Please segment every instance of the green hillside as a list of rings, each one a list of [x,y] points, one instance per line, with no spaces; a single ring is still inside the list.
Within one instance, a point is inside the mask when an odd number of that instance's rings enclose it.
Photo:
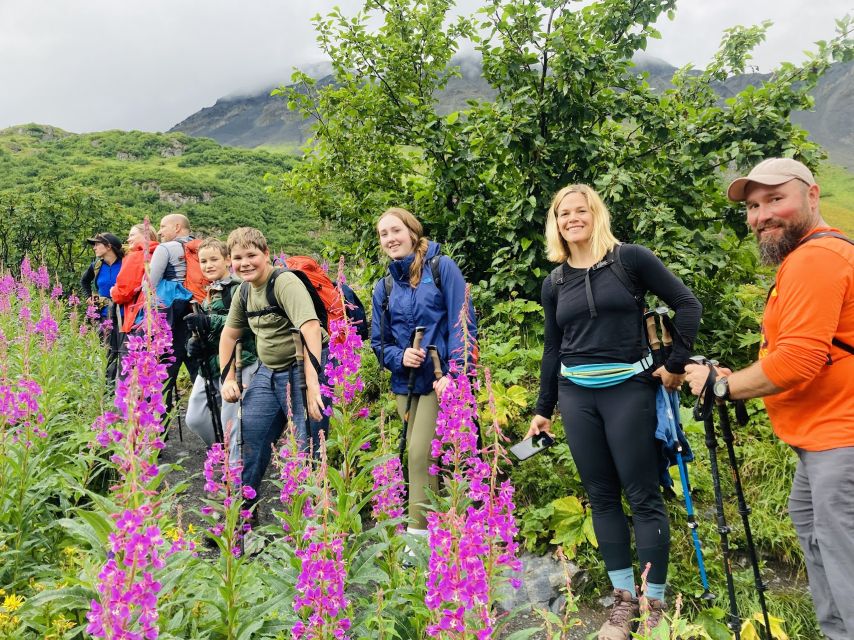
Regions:
[[[837,165],[825,164],[817,173],[816,179],[819,183],[822,191],[820,209],[825,221],[854,237],[854,174]]]
[[[110,231],[124,238],[130,225],[148,216],[155,224],[166,213],[179,212],[189,216],[194,232],[223,237],[236,226],[257,226],[266,233],[274,249],[292,253],[320,253],[326,231],[320,221],[284,196],[265,175],[280,176],[297,161],[293,156],[264,150],[250,150],[224,147],[210,139],[190,137],[180,133],[160,134],[114,131],[75,135],[52,127],[30,124],[0,131],[0,206],[5,213],[0,222],[0,262],[6,266],[17,264],[25,253],[43,259],[70,283],[90,254],[82,239],[97,231]]]

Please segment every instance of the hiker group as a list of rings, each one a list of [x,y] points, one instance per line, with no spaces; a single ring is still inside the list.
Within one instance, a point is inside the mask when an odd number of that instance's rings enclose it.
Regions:
[[[824,222],[819,211],[819,187],[809,169],[795,160],[772,157],[729,185],[729,199],[747,203],[747,224],[755,233],[763,263],[780,266],[766,304],[758,362],[736,372],[692,354],[703,310],[695,295],[647,247],[619,242],[611,231],[609,209],[591,186],[570,185],[556,192],[545,219],[547,257],[558,266],[543,280],[541,297],[546,322],[539,395],[527,437],[551,436],[553,410],[559,406],[566,440],[588,496],[598,545],[610,579],[614,603],[597,636],[602,640],[627,640],[636,629],[640,606],[633,556],[645,573],[646,632],[663,621],[671,532],[660,485],[669,485],[668,465],[678,463],[704,588],[708,590],[684,462],[692,457],[678,423],[678,391],[686,382],[698,397],[696,415],[704,422],[716,492],[718,527],[726,555],[727,535],[717,470],[714,407],[735,477],[738,473],[727,404],[763,396],[774,431],[800,458],[788,506],[806,559],[810,587],[823,634],[834,640],[854,637],[854,365],[854,243]],[[439,491],[438,478],[429,473],[439,402],[451,375],[467,371],[476,361],[476,318],[459,265],[425,236],[421,223],[405,209],[391,207],[376,219],[379,246],[389,259],[388,273],[373,286],[370,324],[352,289],[345,296],[311,258],[291,258],[274,267],[266,240],[259,230],[243,226],[231,232],[226,240],[192,238],[188,218],[174,213],[161,219],[158,234],[145,225],[132,226],[124,248],[117,236],[106,232],[90,238],[96,258],[81,283],[94,300],[110,300],[102,315],[112,317],[115,330],[104,333],[109,346],[108,376],[121,375],[122,337],[137,330],[146,259],[152,285],[172,327],[174,356],[164,390],[168,413],[172,409],[179,366],[185,363],[194,381],[186,412],[187,425],[209,445],[227,438],[232,460],[242,462],[243,483],[259,492],[272,450],[291,415],[302,450],[317,452],[329,425],[322,393],[330,318],[350,316],[390,376],[404,428],[400,454],[407,457],[408,533],[425,536],[429,491]],[[730,626],[738,638],[740,623],[727,556]],[[767,636],[771,637],[756,553],[751,556]],[[736,484],[748,545],[752,549],[747,508]],[[646,310],[646,293],[653,294],[669,308]],[[622,500],[630,505],[635,550]]]

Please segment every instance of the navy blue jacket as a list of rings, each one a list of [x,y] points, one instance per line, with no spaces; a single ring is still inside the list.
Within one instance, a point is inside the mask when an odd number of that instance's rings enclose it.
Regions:
[[[459,268],[451,258],[442,255],[438,264],[441,281],[441,291],[436,287],[427,261],[440,252],[440,244],[430,241],[425,258],[425,268],[418,286],[413,289],[409,283],[409,269],[415,254],[391,262],[389,269],[393,282],[387,310],[383,312],[386,300],[384,280],[380,279],[374,286],[371,334],[371,346],[382,366],[390,370],[392,392],[406,395],[409,371],[402,363],[404,350],[410,346],[416,326],[426,327],[421,348],[435,344],[443,364],[443,371],[447,372],[452,358],[458,361],[458,370],[462,368],[463,356],[463,333],[459,324],[460,312],[465,301],[465,281]],[[431,393],[434,378],[432,362],[428,356],[417,372],[414,389],[415,394]],[[477,332],[473,306],[469,300],[468,320],[469,346],[468,362],[472,364],[472,353]]]

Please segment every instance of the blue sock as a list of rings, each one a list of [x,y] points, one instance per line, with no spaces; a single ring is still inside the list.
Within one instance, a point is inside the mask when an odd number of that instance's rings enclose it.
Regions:
[[[651,583],[647,582],[645,595],[648,598],[660,600],[664,603],[665,584],[659,584]]]
[[[612,571],[608,571],[608,574],[614,589],[621,589],[627,591],[634,596],[635,592],[635,587],[633,571],[631,567]]]

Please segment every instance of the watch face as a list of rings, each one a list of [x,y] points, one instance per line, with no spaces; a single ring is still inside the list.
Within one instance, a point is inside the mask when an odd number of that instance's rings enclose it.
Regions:
[[[725,398],[728,394],[728,382],[727,378],[723,377],[718,379],[714,384],[713,389],[714,395],[719,398]]]

